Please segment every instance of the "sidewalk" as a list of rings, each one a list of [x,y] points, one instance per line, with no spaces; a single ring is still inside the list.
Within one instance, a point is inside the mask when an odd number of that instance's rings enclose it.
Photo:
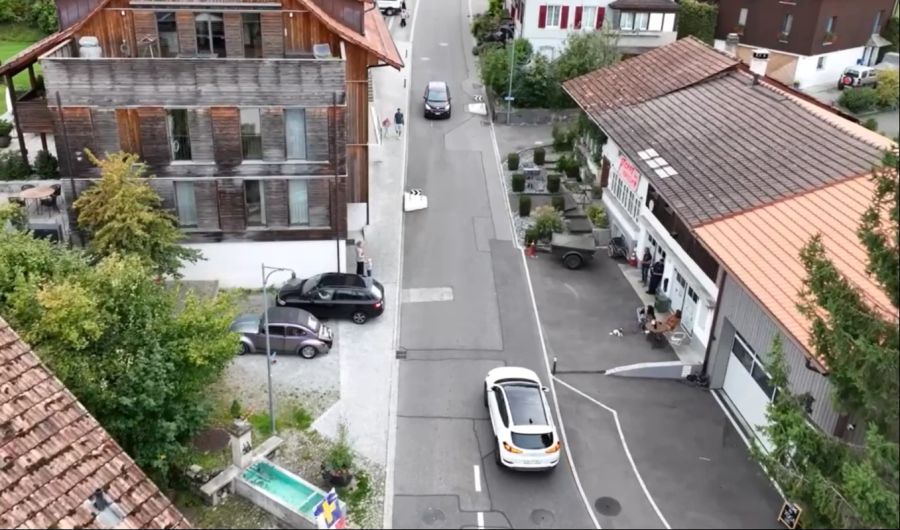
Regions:
[[[357,452],[381,466],[386,466],[389,429],[389,412],[395,360],[394,336],[399,312],[399,293],[403,186],[405,173],[405,143],[392,132],[377,145],[380,135],[377,131],[370,131],[370,165],[369,169],[370,209],[370,223],[363,231],[367,251],[373,260],[374,275],[385,287],[385,313],[361,326],[348,321],[336,322],[340,344],[340,400],[312,425],[320,433],[333,438],[342,422],[347,423],[352,444]],[[371,121],[377,115],[379,121],[396,110],[407,106],[407,91],[403,87],[408,67],[399,72],[389,67],[371,68],[375,94],[374,113],[369,109]],[[409,46],[407,42],[396,42],[401,57],[405,57]]]

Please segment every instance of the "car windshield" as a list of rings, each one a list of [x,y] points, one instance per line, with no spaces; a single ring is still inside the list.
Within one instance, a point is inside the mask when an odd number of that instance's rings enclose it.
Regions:
[[[303,282],[301,291],[304,295],[307,293],[318,285],[321,279],[322,275],[317,275],[307,279]]]
[[[369,288],[370,292],[375,296],[375,298],[379,300],[383,298],[383,294],[381,290],[373,283]]]
[[[308,318],[308,326],[310,329],[314,331],[318,330],[319,322],[317,318],[311,314],[310,314]]]
[[[548,432],[540,434],[525,434],[513,432],[511,434],[512,442],[514,446],[523,449],[533,449],[531,450],[545,449],[549,447],[553,444],[553,436],[552,432]]]
[[[448,98],[446,89],[443,87],[429,87],[428,94],[428,101],[440,103],[447,102]]]

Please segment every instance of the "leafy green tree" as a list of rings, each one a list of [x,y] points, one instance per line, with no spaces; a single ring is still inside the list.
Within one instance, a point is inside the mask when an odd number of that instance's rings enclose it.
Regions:
[[[122,152],[111,154],[101,161],[87,150],[88,158],[100,168],[101,179],[82,194],[73,205],[78,214],[78,224],[89,232],[91,251],[101,258],[115,254],[135,255],[156,274],[178,277],[178,271],[184,262],[195,262],[201,258],[200,252],[179,245],[183,235],[174,216],[162,209],[160,196],[146,181],[145,169],[136,155]]]
[[[543,54],[537,54],[523,70],[521,74],[515,81],[514,94],[516,98],[515,103],[517,107],[528,108],[551,108],[560,105],[564,95],[560,87],[553,64]]]
[[[511,49],[512,43],[508,43],[503,46],[492,46],[485,48],[479,56],[480,70],[482,81],[497,96],[505,96],[509,88],[510,62],[513,54]],[[516,78],[520,78],[525,67],[529,62],[532,56],[532,46],[526,39],[518,39],[514,41],[515,47],[515,62],[514,83]]]
[[[852,416],[866,430],[864,446],[851,445],[820,431],[808,419],[803,398],[790,393],[787,371],[779,339],[774,346],[769,367],[773,383],[779,390],[768,411],[769,423],[765,430],[773,448],[767,455],[757,448],[754,453],[783,488],[787,496],[804,507],[803,526],[813,528],[896,528],[900,514],[900,450],[898,446],[898,422],[900,403],[898,319],[900,259],[898,249],[898,161],[896,148],[884,156],[883,166],[873,172],[875,191],[871,206],[864,215],[857,233],[868,253],[867,272],[881,285],[893,307],[877,307],[840,273],[826,253],[820,237],[813,238],[800,253],[808,277],[799,310],[811,321],[812,347],[828,366],[836,409]]]
[[[9,222],[10,227],[16,230],[24,230],[27,226],[28,222],[28,218],[24,208],[21,205],[13,203],[9,203],[5,204],[0,204],[0,230],[5,230]]]
[[[688,36],[693,36],[706,43],[712,45],[715,38],[715,31],[717,22],[718,8],[716,5],[699,0],[680,0],[678,12],[678,39]]]
[[[558,82],[562,82],[614,64],[621,60],[622,55],[618,48],[618,33],[612,30],[607,25],[600,32],[572,32],[567,39],[565,48],[555,62],[555,66]]]
[[[0,233],[0,266],[12,264],[12,271],[0,271],[0,309],[57,375],[140,466],[164,483],[173,465],[181,461],[187,444],[209,417],[208,387],[218,380],[237,349],[237,337],[228,329],[235,314],[234,301],[226,295],[207,300],[158,283],[140,257],[111,255],[92,266],[83,254],[31,238],[28,234]]]
[[[886,70],[878,72],[878,84],[875,90],[878,97],[878,105],[884,107],[895,109],[898,107],[898,99],[900,99],[900,72],[897,70]]]

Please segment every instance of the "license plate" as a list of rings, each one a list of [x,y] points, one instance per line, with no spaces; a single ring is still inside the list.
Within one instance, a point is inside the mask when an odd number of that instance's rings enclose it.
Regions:
[[[539,460],[525,460],[524,463],[526,465],[540,465],[542,462]]]

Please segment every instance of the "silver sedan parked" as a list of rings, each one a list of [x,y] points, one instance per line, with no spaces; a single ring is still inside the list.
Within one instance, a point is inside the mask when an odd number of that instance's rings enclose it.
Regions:
[[[288,307],[270,307],[268,311],[270,349],[275,352],[285,354],[299,354],[302,358],[311,359],[321,353],[329,353],[333,343],[333,334],[329,327],[321,323],[315,316],[304,310]],[[266,353],[266,335],[264,325],[264,315],[239,315],[232,324],[230,329],[240,334],[240,355],[256,352]]]

